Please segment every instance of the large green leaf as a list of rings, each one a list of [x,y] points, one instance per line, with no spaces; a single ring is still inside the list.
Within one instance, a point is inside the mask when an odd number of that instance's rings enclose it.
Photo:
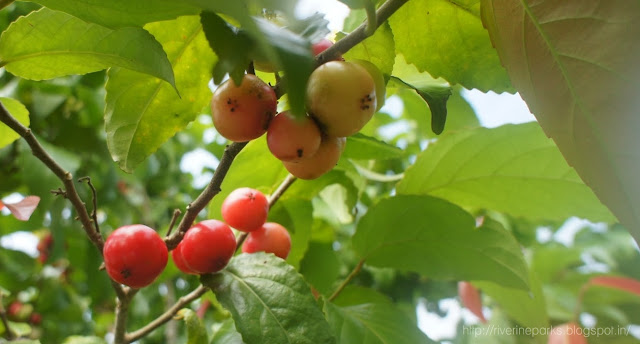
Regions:
[[[83,20],[104,26],[114,28],[129,26],[141,26],[150,22],[173,19],[179,16],[192,14],[196,14],[200,11],[192,6],[187,5],[180,1],[166,0],[138,0],[134,1],[126,0],[112,0],[108,1],[98,0],[30,0],[52,9],[68,13]]]
[[[352,159],[361,159],[368,160],[372,159],[379,160],[390,159],[402,157],[404,153],[400,148],[388,144],[373,137],[364,135],[360,133],[357,133],[348,137],[343,154],[344,157]]]
[[[255,254],[242,254],[233,258],[229,265],[222,272],[211,275],[204,275],[201,279],[206,286],[210,287],[222,305],[232,314],[237,328],[246,343],[258,344],[265,343],[307,343],[312,344],[335,343],[328,325],[314,299],[308,286],[300,275],[289,264],[271,254],[257,253]]]
[[[432,278],[462,280],[486,280],[505,286],[522,289],[528,288],[528,274],[525,262],[517,242],[505,229],[491,225],[476,228],[473,217],[457,206],[440,199],[427,196],[397,196],[383,200],[368,210],[358,224],[353,240],[354,249],[366,263],[374,266],[395,268],[401,270],[418,272]]]
[[[17,100],[10,98],[0,97],[0,102],[9,113],[24,126],[28,127],[30,123],[29,112],[25,106]],[[20,137],[19,135],[6,125],[4,123],[0,123],[0,148],[4,147],[8,145],[13,142]]]
[[[40,80],[75,74],[84,74],[116,66],[151,75],[166,81],[173,86],[175,82],[171,65],[161,45],[145,30],[135,27],[128,27],[114,30],[94,24],[88,23],[65,13],[44,8],[16,20],[0,37],[0,65],[13,74],[27,79]]]
[[[640,97],[636,94],[640,84],[640,69],[636,67],[640,57],[640,2],[623,0],[600,1],[594,0],[548,1],[503,1],[483,0],[483,18],[490,32],[492,40],[514,84],[548,136],[553,138],[570,165],[574,166],[582,178],[630,231],[636,240],[640,242],[640,171],[640,137],[637,133],[640,129]]]
[[[563,158],[553,142],[545,137],[537,122],[518,125],[507,125],[493,129],[481,128],[447,135],[427,148],[418,158],[415,164],[406,171],[405,177],[398,185],[397,191],[401,194],[428,194],[446,199],[462,206],[491,209],[530,219],[550,219],[562,221],[571,216],[579,216],[595,221],[614,221],[613,217]]]
[[[344,56],[347,60],[354,59],[361,59],[369,61],[376,65],[384,75],[390,75],[392,72],[396,55],[394,47],[394,38],[388,23],[383,23],[375,32],[374,34],[355,46],[347,52]]]
[[[485,91],[492,90],[498,92],[511,90],[509,80],[490,41],[489,36],[483,27],[480,17],[480,0],[413,0],[404,5],[389,19],[395,40],[396,50],[404,55],[409,63],[415,64],[420,71],[426,71],[435,77],[442,77],[452,84],[460,84],[469,89],[475,88]]]
[[[215,330],[210,342],[212,344],[244,344],[241,335],[236,331],[235,324],[232,318],[227,318],[229,319],[224,320],[220,326]]]
[[[167,84],[155,78],[121,68],[112,68],[108,74],[105,116],[105,127],[107,134],[107,143],[112,156],[123,170],[130,172],[177,132],[181,130],[198,115],[211,99],[211,92],[208,87],[210,76],[210,69],[216,58],[209,48],[197,16],[185,16],[172,21],[148,24],[146,28],[162,43],[177,74],[176,84],[182,98]]]
[[[341,307],[325,301],[325,311],[330,325],[337,336],[339,344],[371,344],[404,343],[418,344],[423,343],[434,343],[411,322],[404,313],[389,302],[369,303]]]
[[[525,291],[501,286],[491,282],[474,282],[474,285],[481,289],[483,293],[488,295],[515,321],[523,327],[533,329],[543,329],[549,327],[549,320],[547,314],[545,299],[541,285],[533,270],[530,273],[531,291]],[[542,332],[533,336],[536,343],[546,344],[546,335]]]

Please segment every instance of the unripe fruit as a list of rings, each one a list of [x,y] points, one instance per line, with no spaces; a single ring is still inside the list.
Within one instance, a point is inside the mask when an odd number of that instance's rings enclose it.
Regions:
[[[376,111],[380,110],[384,104],[386,100],[386,87],[384,77],[382,73],[375,64],[371,63],[370,61],[358,59],[350,60],[350,62],[357,64],[361,66],[367,70],[374,81],[375,85],[376,95]]]
[[[271,222],[267,222],[259,229],[249,234],[242,247],[242,252],[246,253],[265,252],[274,254],[282,259],[286,259],[291,249],[291,239],[287,230],[280,224]]]
[[[213,95],[211,103],[211,109],[214,126],[223,137],[236,142],[245,142],[259,137],[266,132],[270,121],[277,111],[277,98],[272,88],[253,74],[248,74],[243,77],[242,83],[238,86],[230,79],[226,81],[217,88]]]
[[[171,253],[174,263],[178,269],[187,274],[198,274],[190,268],[189,267],[184,260],[184,258],[182,255],[182,243],[181,241],[178,245]]]
[[[186,233],[181,243],[181,253],[185,263],[193,271],[200,274],[217,272],[225,267],[235,252],[236,246],[236,240],[233,232],[228,225],[221,221],[217,220],[205,220],[190,228]]]
[[[266,221],[269,208],[269,202],[265,195],[261,192],[251,188],[246,187],[239,188],[231,192],[224,200],[221,207],[221,213],[224,220],[228,225],[240,231],[249,232],[259,229]]]
[[[582,330],[579,325],[574,322],[570,322],[557,326],[552,329],[548,339],[548,344],[587,344],[586,338],[584,336]]]
[[[112,232],[107,239],[104,246],[103,253],[107,273],[116,282],[135,288],[142,288],[152,283],[163,272],[168,260],[168,250],[162,238],[152,229],[144,225],[138,224],[121,227]]]
[[[321,132],[317,125],[311,117],[307,116],[299,119],[294,117],[288,112],[282,112],[275,117],[272,121],[267,132],[267,140],[268,148],[275,157],[283,161],[295,161],[312,156],[317,152],[321,142]]]
[[[318,150],[313,156],[297,161],[283,161],[283,164],[290,173],[298,178],[308,180],[315,179],[330,171],[337,163],[343,151],[346,144],[346,138],[342,137],[324,137]]]
[[[345,137],[356,133],[370,120],[376,109],[377,104],[376,99],[375,82],[367,70],[363,67],[354,63],[338,61],[330,61],[320,66],[311,74],[307,86],[307,100],[309,111],[321,124],[325,132],[330,136]]]

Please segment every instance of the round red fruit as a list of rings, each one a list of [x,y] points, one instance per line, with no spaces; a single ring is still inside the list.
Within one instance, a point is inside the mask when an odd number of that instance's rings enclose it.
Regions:
[[[150,284],[163,272],[168,260],[168,250],[162,238],[158,235],[156,231],[144,225],[138,224],[121,227],[112,232],[105,242],[103,253],[107,273],[116,282],[135,288],[141,288]]]
[[[312,44],[312,47],[313,55],[316,56],[323,52],[333,45],[335,43],[325,38]],[[343,55],[338,55],[334,60],[338,61],[342,61],[344,60],[342,56]]]
[[[217,272],[223,269],[228,263],[235,252],[236,246],[236,240],[232,230],[228,225],[221,221],[217,220],[205,220],[195,225],[187,231],[181,243],[181,253],[185,263],[193,271],[200,274]]]
[[[242,246],[242,252],[247,253],[263,252],[272,253],[281,258],[286,260],[291,248],[291,238],[286,228],[277,223],[267,222],[259,229],[250,233]]]
[[[314,120],[309,115],[299,119],[295,117],[288,112],[282,112],[275,117],[272,121],[267,132],[267,140],[268,148],[275,157],[283,161],[296,161],[314,155],[320,146],[321,140],[321,132]]]
[[[251,188],[245,187],[239,188],[231,192],[222,203],[221,210],[222,216],[225,222],[230,226],[240,231],[249,232],[259,229],[266,221],[269,208],[268,200],[262,192]]]
[[[181,241],[178,245],[171,253],[174,263],[178,269],[187,274],[197,274],[197,272],[193,271],[186,263],[182,254],[182,243]]]
[[[223,137],[236,142],[245,142],[259,137],[265,133],[271,120],[277,111],[277,98],[272,88],[253,74],[246,74],[238,87],[230,78],[217,88],[213,95],[211,103],[211,109],[214,126]]]

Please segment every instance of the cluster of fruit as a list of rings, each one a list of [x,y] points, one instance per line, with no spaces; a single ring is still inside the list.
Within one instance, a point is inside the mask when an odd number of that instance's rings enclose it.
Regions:
[[[287,229],[279,224],[266,221],[269,208],[268,198],[258,190],[247,188],[239,188],[230,193],[224,201],[221,208],[223,221],[213,219],[201,221],[186,231],[182,240],[171,253],[175,264],[182,272],[189,274],[201,274],[217,272],[226,266],[236,251],[236,237],[231,227],[248,234],[241,251],[245,253],[263,252],[272,253],[285,260],[288,255],[291,247],[291,240]],[[103,251],[106,271],[114,281],[135,288],[142,288],[152,283],[163,272],[168,260],[168,251],[165,243],[155,230],[144,225],[136,224],[121,227],[112,232],[106,240]]]
[[[214,126],[223,137],[236,142],[246,142],[267,134],[267,144],[272,154],[279,159],[291,174],[302,179],[315,179],[329,171],[336,165],[345,146],[347,136],[355,134],[368,122],[384,101],[385,88],[382,74],[374,65],[367,61],[358,60],[346,62],[341,57],[317,67],[310,76],[306,91],[308,114],[301,118],[294,116],[288,111],[277,113],[277,97],[272,87],[253,74],[246,74],[239,86],[231,80],[224,81],[214,92],[211,103],[211,109]],[[330,41],[324,40],[313,45],[313,52],[317,55],[332,45]]]

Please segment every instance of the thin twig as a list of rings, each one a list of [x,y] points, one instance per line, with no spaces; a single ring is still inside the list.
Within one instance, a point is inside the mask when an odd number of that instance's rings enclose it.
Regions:
[[[361,259],[351,272],[328,299],[328,301],[332,301],[339,296],[339,295],[343,290],[361,270],[364,264],[364,259]]]
[[[93,209],[91,213],[95,227],[95,230],[99,233],[100,233],[99,222],[98,224],[97,213],[97,191],[93,184],[92,185],[91,179],[88,175],[84,177],[80,178],[79,177],[78,182],[81,182],[86,181],[92,192],[92,197]]]
[[[326,62],[334,59],[340,55],[345,53],[368,37],[371,33],[372,35],[374,31],[371,25],[367,31],[367,27],[372,20],[367,20],[360,25],[360,26],[320,54],[316,58],[317,65],[320,65]],[[409,0],[387,0],[376,12],[375,29],[381,25],[394,13]]]
[[[26,140],[32,151],[32,154],[41,161],[63,182],[65,190],[64,194],[70,201],[78,214],[79,218],[86,233],[90,240],[98,249],[101,255],[104,245],[104,241],[101,235],[95,229],[84,203],[77,192],[73,179],[72,174],[60,166],[44,149],[33,134],[30,129],[24,126],[13,117],[0,102],[0,121],[4,123]]]
[[[150,323],[139,329],[126,335],[125,338],[127,343],[137,340],[147,335],[155,329],[172,319],[173,316],[181,309],[203,295],[208,291],[208,288],[201,285],[190,293],[178,299],[176,303],[164,313]]]
[[[8,340],[12,340],[16,338],[16,336],[9,323],[9,321],[7,317],[6,311],[2,303],[2,292],[0,292],[0,320],[1,320],[5,330],[5,336]]]
[[[198,197],[187,207],[186,212],[178,226],[178,229],[170,236],[164,239],[169,250],[174,249],[182,239],[186,231],[191,227],[199,212],[221,191],[220,187],[233,161],[240,151],[246,146],[247,142],[235,142],[226,147],[219,164],[215,171],[211,181]]]
[[[176,222],[178,217],[182,214],[181,210],[177,209],[175,209],[166,235],[168,237],[170,236],[174,226]]]
[[[115,312],[114,342],[114,344],[126,344],[131,342],[126,340],[126,327],[128,315],[128,311],[133,298],[137,293],[139,289],[134,289],[127,287],[121,288],[122,292],[118,294],[117,302]]]

